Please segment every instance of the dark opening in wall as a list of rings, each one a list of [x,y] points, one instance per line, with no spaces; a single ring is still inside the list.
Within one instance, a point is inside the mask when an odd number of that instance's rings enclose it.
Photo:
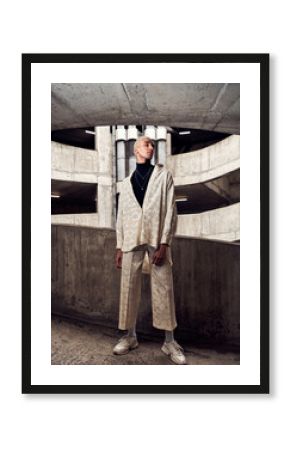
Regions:
[[[51,214],[70,214],[93,213],[97,213],[97,184],[66,181],[58,180],[51,180]]]
[[[173,156],[175,154],[185,153],[198,150],[213,144],[222,140],[231,135],[222,133],[204,130],[200,130],[185,128],[172,128],[171,138],[172,152]]]
[[[51,139],[52,141],[76,147],[93,150],[95,149],[95,133],[93,127],[89,127],[85,128],[68,129],[52,131],[51,134]]]
[[[190,185],[175,186],[176,203],[178,214],[195,214],[231,205],[240,201],[240,171],[239,169],[203,183],[198,183]]]

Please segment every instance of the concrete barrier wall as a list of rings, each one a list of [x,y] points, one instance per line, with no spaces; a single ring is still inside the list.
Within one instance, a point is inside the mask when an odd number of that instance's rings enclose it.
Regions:
[[[186,339],[197,339],[214,343],[221,342],[239,345],[239,294],[240,290],[239,277],[239,262],[240,252],[239,245],[214,241],[183,237],[175,237],[172,244],[174,288],[178,326],[175,334]],[[94,228],[63,225],[52,225],[52,312],[74,318],[79,318],[95,323],[117,328],[120,279],[120,270],[115,269],[114,262],[116,241],[114,229]],[[149,335],[158,333],[152,326],[150,298],[150,279],[148,274],[143,274],[142,289],[142,296],[137,327],[139,331]]]
[[[196,214],[190,214],[178,215],[176,235],[183,236],[203,238],[214,239],[229,241],[235,241],[240,239],[240,202],[229,206]],[[51,216],[51,224],[57,224],[95,227],[99,227],[99,218],[98,213],[83,214],[59,214]]]
[[[200,150],[176,155],[170,155],[167,159],[166,165],[173,175],[175,186],[178,186],[205,182],[222,176],[240,168],[240,136],[236,135],[232,135],[214,144]]]
[[[178,215],[177,227],[176,234],[184,236],[205,238],[231,241],[240,240],[240,202],[229,206],[197,214],[190,214]]]
[[[99,166],[98,157],[99,159],[98,151],[85,149],[71,146],[51,141],[51,178],[57,180],[62,180],[79,182],[98,183],[98,174]]]
[[[51,223],[54,224],[59,224],[74,225],[81,226],[98,227],[99,225],[99,220],[98,213],[83,213],[79,214],[57,214],[51,215]]]

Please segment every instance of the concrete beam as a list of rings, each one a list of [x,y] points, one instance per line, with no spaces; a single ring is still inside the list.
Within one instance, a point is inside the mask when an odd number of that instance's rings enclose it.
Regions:
[[[184,84],[172,83],[147,83],[143,84],[119,83],[53,83],[51,92],[52,104],[52,130],[87,127],[118,124],[122,125],[141,124],[148,125],[155,124],[176,127],[186,127],[235,134],[239,134],[240,126],[240,88],[238,83],[188,83]]]

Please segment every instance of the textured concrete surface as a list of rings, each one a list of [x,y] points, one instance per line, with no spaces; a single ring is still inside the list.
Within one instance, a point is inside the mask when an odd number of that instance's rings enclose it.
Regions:
[[[56,365],[146,365],[161,365],[174,364],[161,351],[161,347],[163,340],[161,335],[159,339],[147,338],[143,336],[138,336],[139,342],[139,347],[126,355],[120,356],[113,355],[112,350],[117,341],[121,335],[119,331],[113,329],[75,321],[71,321],[58,317],[52,317],[52,349],[51,364]],[[188,364],[193,365],[235,365],[239,364],[239,353],[230,351],[226,347],[216,346],[207,347],[190,343],[178,342],[183,345]]]
[[[115,175],[112,169],[115,165],[113,157],[115,153],[112,149],[112,138],[109,126],[105,127],[96,127],[95,130],[96,135],[95,140],[96,150],[98,154],[98,160],[99,168],[98,179],[97,200],[98,216],[99,226],[112,228],[115,224],[115,214],[114,210],[115,202]]]
[[[99,220],[98,213],[82,213],[80,214],[77,213],[73,214],[55,214],[51,215],[51,224],[71,225],[78,226],[84,226],[93,227],[97,228],[99,225]]]
[[[239,245],[208,240],[185,237],[175,237],[172,242],[173,278],[176,312],[179,331],[185,336],[206,339],[213,342],[225,342],[239,345],[240,297],[240,250]],[[121,271],[115,268],[115,256],[116,240],[115,231],[111,229],[52,225],[52,312],[90,321],[101,325],[115,327],[118,317]],[[143,272],[142,285],[142,300],[140,304],[138,320],[139,329],[144,333],[153,334],[151,304],[150,276]]]
[[[54,180],[64,180],[78,182],[97,183],[100,163],[99,160],[99,153],[95,150],[90,150],[63,144],[52,141],[51,144],[51,178]]]
[[[206,182],[210,180],[215,179],[240,168],[240,136],[236,135],[232,135],[214,144],[200,150],[176,155],[170,155],[167,157],[166,166],[171,172],[173,176],[175,186],[177,186]]]
[[[232,134],[239,134],[240,118],[240,87],[238,83],[119,83],[52,83],[52,102],[51,106],[52,116],[52,130],[114,124],[125,125],[140,124],[149,125],[156,124],[168,126],[185,127],[225,132]]]
[[[233,173],[239,172],[239,154],[240,136],[230,136],[222,141],[196,152],[168,156],[166,165],[173,175],[174,179],[176,196],[186,196],[189,200],[178,204],[183,213],[179,214],[177,234],[194,237],[204,237],[232,241],[239,239],[239,213],[234,213],[229,209],[221,211],[222,207],[239,200],[239,173],[237,180],[233,180]],[[115,228],[116,208],[116,190],[120,191],[120,182],[115,183],[115,154],[110,127],[96,127],[96,150],[87,150],[53,142],[51,146],[52,176],[52,193],[64,196],[75,193],[79,184],[85,185],[89,183],[95,185],[97,201],[95,213],[59,214],[52,214],[52,223]],[[117,146],[124,145],[121,140]],[[202,215],[203,211],[209,209],[209,211]],[[135,169],[135,156],[133,165]]]
[[[240,203],[235,203],[235,204],[221,208],[197,214],[191,214],[179,215],[176,233],[180,235],[192,237],[193,235],[209,239],[218,239],[228,241],[234,241],[240,239]]]

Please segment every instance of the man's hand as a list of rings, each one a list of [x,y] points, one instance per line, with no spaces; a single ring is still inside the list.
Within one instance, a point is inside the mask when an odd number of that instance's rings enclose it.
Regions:
[[[160,245],[154,253],[153,256],[152,264],[156,264],[156,265],[160,266],[165,262],[166,254],[166,249],[167,245],[165,244],[160,244]]]
[[[115,264],[117,269],[121,269],[122,267],[122,259],[123,253],[121,249],[117,249],[115,259]]]

